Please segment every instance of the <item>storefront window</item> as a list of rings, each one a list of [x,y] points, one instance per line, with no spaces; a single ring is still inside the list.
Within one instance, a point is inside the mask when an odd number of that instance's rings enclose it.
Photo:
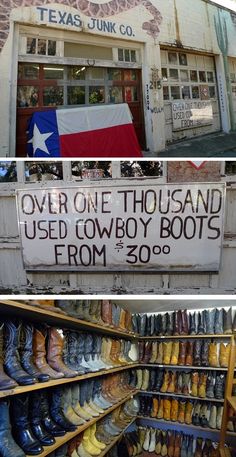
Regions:
[[[179,56],[179,64],[182,66],[187,66],[188,64],[187,59],[187,55],[183,53],[180,53]]]
[[[180,99],[180,87],[176,86],[171,86],[171,98],[172,100],[179,99]]]
[[[32,162],[26,162],[25,165],[25,172],[26,182],[34,182],[52,180],[62,180],[63,178],[62,167],[62,162],[49,162],[43,161],[45,162],[38,161],[40,162],[36,162],[30,161]]]
[[[137,88],[133,86],[131,87],[125,87],[125,102],[127,103],[131,102],[135,102],[139,100],[138,99]]]
[[[195,99],[199,99],[199,86],[192,86],[192,98]]]
[[[181,87],[182,97],[184,99],[190,99],[190,86],[183,86]]]
[[[95,104],[104,103],[105,101],[105,89],[104,87],[96,86],[90,86],[89,89],[89,103],[91,104]]]
[[[86,67],[76,66],[72,66],[74,67],[68,67],[68,79],[71,80],[85,80],[86,78]]]
[[[8,161],[0,161],[0,183],[9,182],[15,182],[17,181],[17,177],[16,162]]]
[[[38,54],[41,55],[46,55],[46,48],[47,44],[46,40],[39,39],[38,42]]]
[[[164,86],[163,89],[163,96],[164,100],[169,100],[169,88],[168,86]]]
[[[174,81],[178,81],[179,79],[178,70],[176,69],[170,69],[169,72],[170,79],[173,81],[174,79]]]
[[[189,77],[188,70],[180,70],[180,78],[182,82],[187,82],[189,81]]]
[[[29,54],[33,55],[37,54],[38,55],[42,55],[55,56],[56,54],[56,41],[52,40],[48,40],[39,38],[33,38],[27,37],[26,53]]]
[[[90,78],[93,80],[104,80],[104,68],[91,68],[90,71]]]
[[[168,54],[168,58],[169,64],[177,65],[178,63],[177,57],[177,53],[169,52]]]
[[[122,77],[122,73],[121,70],[117,69],[108,69],[108,79],[114,81],[121,81]]]
[[[44,69],[44,75],[45,79],[61,80],[64,79],[64,68],[60,67],[56,67],[50,66],[51,67],[45,66]]]
[[[122,88],[120,87],[113,87],[109,89],[109,103],[122,103],[123,101],[123,97]]]
[[[32,86],[18,86],[17,99],[17,106],[21,108],[36,107],[40,106],[39,105],[39,91],[38,87]]]
[[[162,78],[164,82],[167,82],[168,80],[167,68],[162,68]]]
[[[84,105],[85,103],[85,87],[81,86],[77,86],[71,87],[69,85],[68,90],[68,105]]]
[[[232,83],[236,83],[236,74],[234,73],[230,73],[230,78]]]
[[[36,49],[37,43],[36,38],[27,38],[27,54],[36,54]]]
[[[55,56],[56,54],[56,41],[49,40],[48,43],[48,55],[51,56]]]
[[[198,76],[197,71],[194,70],[190,70],[190,78],[192,82],[198,82]]]
[[[216,98],[216,90],[215,86],[209,86],[209,94],[210,98]]]
[[[33,80],[33,79],[37,80],[39,77],[39,66],[35,64],[21,64],[20,62],[18,69],[18,78],[21,79],[26,79]]]
[[[119,61],[128,62],[135,62],[137,61],[137,57],[136,52],[135,50],[125,49],[119,48],[118,51],[118,59]]]
[[[207,81],[210,83],[214,83],[214,76],[213,72],[207,72]]]
[[[199,71],[199,81],[202,82],[206,82],[206,72],[204,71]]]
[[[62,87],[57,87],[51,86],[53,87],[45,87],[43,90],[43,105],[46,106],[54,106],[52,107],[60,106],[64,104],[63,89]]]
[[[134,70],[124,70],[124,80],[127,81],[135,81],[136,79],[136,71]]]

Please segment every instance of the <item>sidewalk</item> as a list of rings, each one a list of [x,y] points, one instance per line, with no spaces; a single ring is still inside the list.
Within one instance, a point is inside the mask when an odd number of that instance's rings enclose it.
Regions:
[[[176,143],[167,147],[165,151],[160,152],[156,154],[148,152],[144,152],[144,157],[156,157],[160,158],[173,157],[186,157],[190,158],[195,157],[199,157],[203,158],[210,157],[219,157],[223,158],[228,157],[236,157],[236,132],[234,132],[227,134],[221,132],[191,139]]]

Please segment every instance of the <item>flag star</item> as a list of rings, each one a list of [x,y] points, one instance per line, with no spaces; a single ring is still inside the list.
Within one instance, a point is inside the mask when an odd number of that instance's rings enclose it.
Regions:
[[[54,132],[46,133],[41,133],[37,125],[35,123],[34,127],[33,136],[31,140],[27,142],[30,144],[31,142],[33,146],[33,152],[34,156],[35,154],[38,149],[43,152],[48,153],[46,154],[50,155],[50,153],[46,144],[46,140],[51,136],[52,136]]]

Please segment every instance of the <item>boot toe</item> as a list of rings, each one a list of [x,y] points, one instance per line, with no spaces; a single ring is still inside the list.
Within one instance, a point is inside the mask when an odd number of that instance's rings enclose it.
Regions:
[[[18,384],[21,385],[31,385],[36,383],[37,382],[36,378],[30,376],[24,375],[26,376],[20,376],[17,380]]]
[[[27,454],[28,455],[38,455],[42,453],[43,451],[43,447],[38,443],[36,443],[29,447],[30,448],[25,449],[25,451]]]
[[[12,379],[10,377],[9,380],[4,380],[1,382],[0,383],[0,390],[3,390],[12,389],[18,386],[18,383]]]
[[[43,437],[40,441],[40,442],[42,445],[43,446],[50,446],[54,444],[55,443],[55,439],[51,436],[47,436]]]
[[[46,382],[50,380],[50,376],[46,374],[42,373],[37,376],[39,382]]]

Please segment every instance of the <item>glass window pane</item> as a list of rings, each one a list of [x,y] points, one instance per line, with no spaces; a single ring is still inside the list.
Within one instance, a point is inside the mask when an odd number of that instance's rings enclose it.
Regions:
[[[177,81],[179,80],[178,71],[177,69],[170,69],[169,71],[169,75],[171,80]]]
[[[90,71],[90,78],[93,80],[99,80],[99,79],[103,80],[104,78],[104,68],[91,68]]]
[[[55,56],[56,54],[56,41],[50,40],[48,42],[48,55],[51,56]]]
[[[199,71],[199,81],[202,82],[206,82],[206,72],[204,71]]]
[[[105,101],[105,89],[104,87],[96,86],[90,86],[89,89],[89,103],[91,104],[95,104],[104,103]]]
[[[45,87],[43,91],[43,105],[46,106],[60,106],[64,104],[63,91],[63,87],[57,87],[54,86],[50,87]]]
[[[235,83],[236,81],[236,74],[234,73],[230,73],[230,78],[232,83]]]
[[[36,64],[21,64],[20,62],[18,69],[18,79],[30,79],[30,80],[39,78],[39,66]]]
[[[190,99],[190,86],[183,86],[181,87],[182,97],[184,99]]]
[[[126,48],[124,52],[125,56],[125,60],[126,62],[130,62],[130,51],[127,49]]]
[[[86,67],[76,66],[72,66],[74,67],[68,67],[67,72],[68,70],[68,80],[85,80],[86,78]]]
[[[36,54],[36,38],[27,38],[27,51],[26,49],[27,54]]]
[[[176,86],[171,86],[171,99],[173,100],[182,98],[180,96],[180,87]]]
[[[194,70],[190,70],[190,78],[192,82],[198,82],[198,76],[197,71]]]
[[[200,98],[199,93],[199,86],[192,86],[192,97],[193,99],[197,99]]]
[[[210,98],[216,98],[216,91],[215,86],[209,86],[209,94]]]
[[[120,87],[111,87],[109,90],[109,103],[122,103],[123,101],[123,95],[122,88]]]
[[[83,86],[76,86],[72,87],[68,86],[68,105],[81,105],[85,104],[85,87]]]
[[[25,162],[25,173],[26,181],[29,182],[33,182],[51,180],[62,180],[63,178],[62,166],[62,162],[45,162],[47,161],[41,162],[35,162],[31,161],[29,162]]]
[[[42,39],[38,39],[38,54],[41,55],[46,55],[46,51],[47,41]]]
[[[118,49],[118,60],[120,61],[124,61],[124,56],[123,49]]]
[[[177,57],[177,53],[169,52],[168,55],[168,60],[170,64],[172,64],[177,65],[178,63]]]
[[[169,100],[169,87],[167,86],[163,86],[163,96],[164,100]]]
[[[108,79],[110,80],[117,81],[121,81],[122,79],[122,74],[121,70],[117,69],[108,69]]]
[[[0,161],[0,183],[5,182],[15,182],[17,181],[17,177],[16,162],[12,161]]]
[[[112,176],[112,163],[108,161],[75,161],[71,163],[71,167],[73,179],[77,180],[80,179],[84,178],[88,179],[111,178]]]
[[[187,82],[189,81],[189,77],[188,70],[180,70],[180,78],[182,82]]]
[[[168,81],[167,68],[162,68],[162,77],[163,81],[166,81],[164,82]]]
[[[187,66],[188,64],[187,59],[187,55],[183,53],[180,53],[179,56],[179,64],[183,66]]]
[[[62,67],[45,66],[44,69],[44,75],[45,79],[61,80],[64,79],[64,68]]]
[[[124,177],[158,177],[163,176],[163,163],[159,161],[121,161],[121,176]]]
[[[132,50],[131,51],[131,62],[136,62],[136,51]]]
[[[124,73],[124,80],[127,81],[135,81],[137,79],[137,75],[135,70],[125,70]]]
[[[210,83],[214,83],[214,73],[212,72],[207,72],[207,81]]]
[[[39,89],[38,87],[30,86],[18,86],[17,97],[17,106],[21,108],[36,107],[38,107],[39,97]]]
[[[133,102],[138,101],[138,98],[137,87],[131,86],[133,87],[125,87],[125,102],[130,103],[128,102]]]

